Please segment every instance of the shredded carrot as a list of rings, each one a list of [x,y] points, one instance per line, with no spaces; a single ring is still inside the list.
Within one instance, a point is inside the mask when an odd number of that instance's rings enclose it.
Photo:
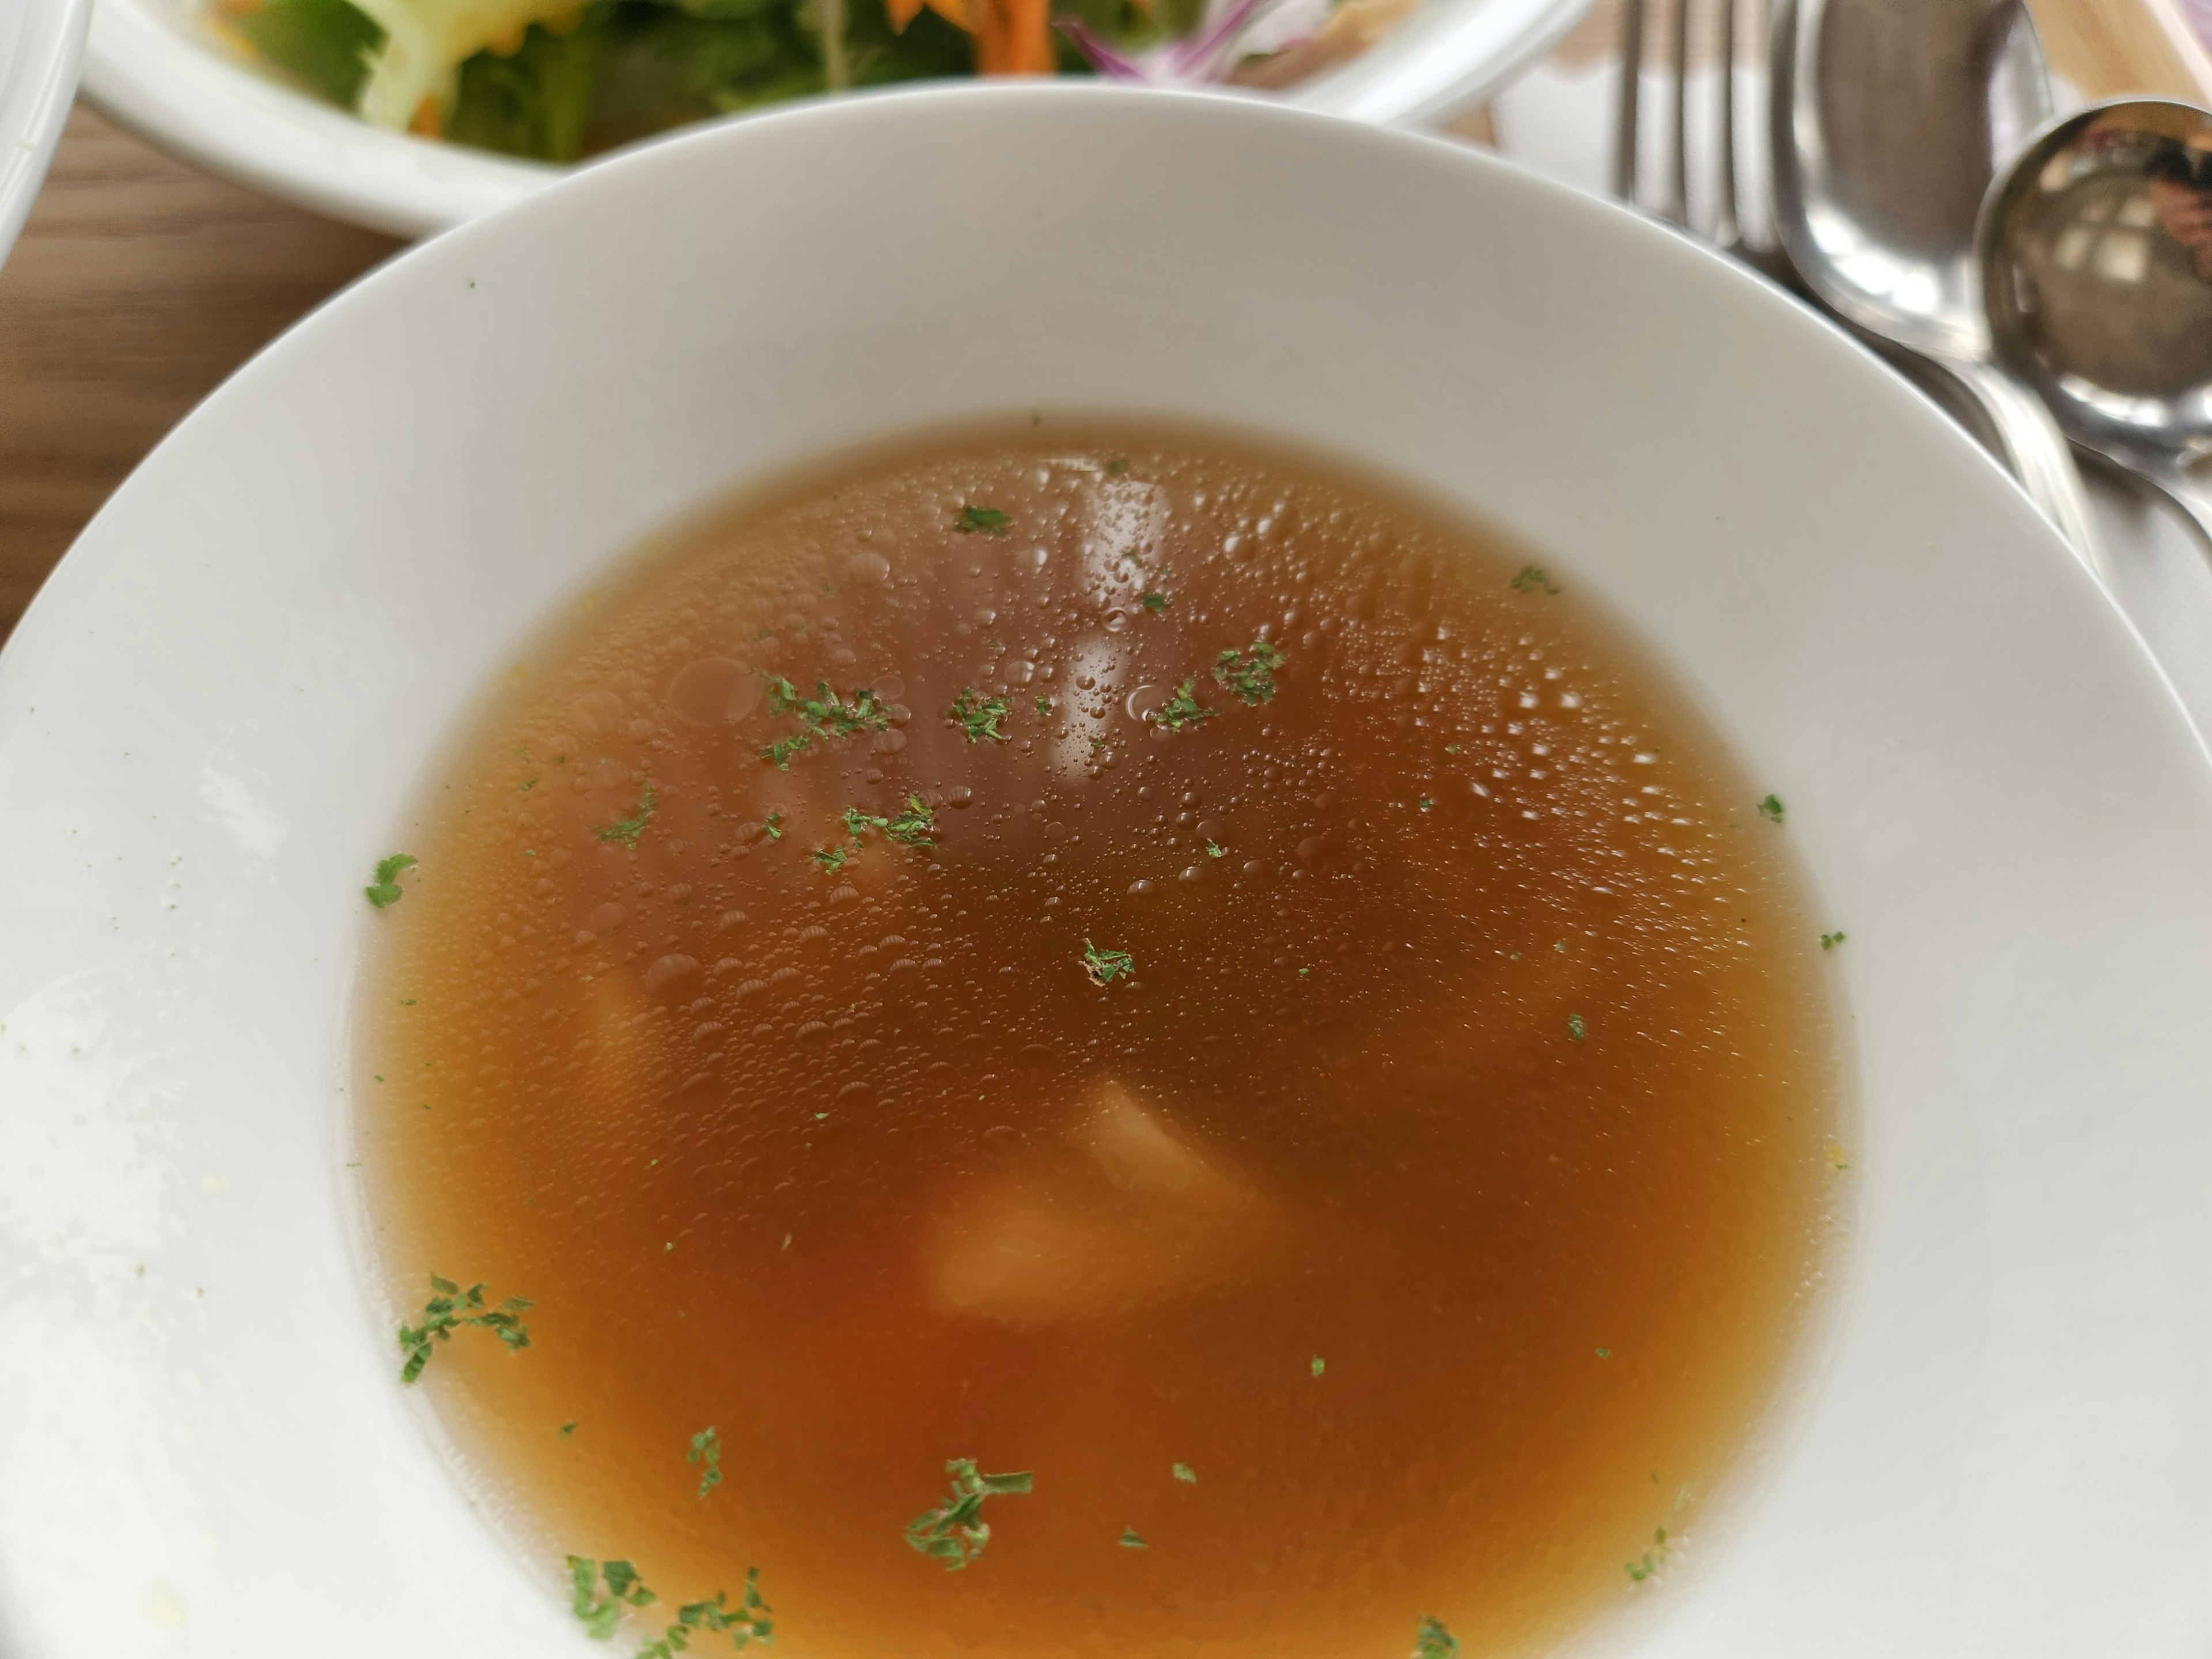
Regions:
[[[434,96],[426,96],[417,107],[407,130],[416,135],[433,138],[441,137],[441,122],[436,101]]]
[[[926,4],[956,26],[971,33],[976,32],[976,24],[969,0],[885,0],[886,15],[895,33],[901,33]]]
[[[986,76],[1050,75],[1057,69],[1049,23],[1049,0],[982,0],[988,8],[985,26],[976,41],[978,73]]]

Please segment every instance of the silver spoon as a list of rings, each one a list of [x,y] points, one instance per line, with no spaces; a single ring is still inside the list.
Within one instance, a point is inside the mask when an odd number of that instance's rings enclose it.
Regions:
[[[2186,471],[2191,461],[2212,454],[2212,113],[2179,101],[2147,99],[2104,103],[2054,125],[2031,143],[2001,178],[1984,206],[1978,241],[1988,320],[1998,359],[2038,391],[2075,441],[2158,485],[2212,539],[2212,497]]]
[[[2011,374],[1995,365],[1979,290],[1974,241],[1977,213],[1997,165],[2052,112],[2039,46],[2021,0],[1783,0],[1773,23],[1771,110],[1777,228],[1792,263],[1814,293],[1850,324],[1936,364],[1982,406],[2023,487],[2095,572],[2101,566],[2078,471],[2051,412]]]

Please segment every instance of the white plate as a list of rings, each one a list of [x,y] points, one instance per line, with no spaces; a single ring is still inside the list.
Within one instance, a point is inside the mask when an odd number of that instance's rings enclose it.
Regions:
[[[571,170],[380,131],[224,52],[197,23],[189,0],[100,0],[83,76],[86,98],[112,118],[195,165],[331,216],[410,238],[441,230],[535,193]],[[1290,95],[1290,102],[1382,123],[1425,125],[1475,106],[1550,49],[1586,11],[1593,0],[1427,0],[1422,9],[1365,57]]]
[[[886,429],[1018,408],[1146,410],[1237,422],[1389,468],[1499,520],[1629,617],[1774,789],[1835,924],[1863,1109],[1854,1242],[1828,1346],[1715,1516],[1587,1650],[1689,1659],[2201,1657],[2212,1645],[2211,1085],[2212,769],[2134,636],[2021,495],[1961,433],[1837,331],[1683,238],[1466,149],[1242,100],[1018,85],[847,100],[680,137],[418,249],[336,300],[247,368],[167,439],[88,528],[0,657],[0,1645],[10,1659],[586,1654],[542,1563],[514,1561],[456,1488],[392,1368],[392,1330],[366,1298],[342,1198],[343,1059],[364,879],[428,752],[550,608],[636,538],[740,481]],[[975,282],[975,225],[1002,228],[1004,281]]]
[[[0,264],[5,263],[45,174],[75,91],[91,7],[89,0],[0,0]]]

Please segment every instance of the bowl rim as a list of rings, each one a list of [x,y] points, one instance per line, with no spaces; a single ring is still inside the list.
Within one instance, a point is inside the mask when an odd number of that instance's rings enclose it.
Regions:
[[[0,264],[3,266],[30,211],[59,139],[76,88],[93,9],[90,0],[23,0],[17,37],[0,59]]]

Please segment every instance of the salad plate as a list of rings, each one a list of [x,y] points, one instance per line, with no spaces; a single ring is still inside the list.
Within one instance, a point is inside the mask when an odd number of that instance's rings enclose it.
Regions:
[[[101,0],[86,52],[85,96],[110,118],[194,165],[328,216],[408,238],[437,232],[535,193],[568,171],[561,157],[640,139],[659,125],[736,112],[842,84],[861,88],[918,76],[966,75],[989,57],[988,31],[967,6],[1003,8],[1009,0],[854,0],[834,71],[803,0],[671,0],[670,3],[468,4],[455,0]],[[1212,84],[1237,76],[1304,106],[1383,124],[1436,125],[1480,103],[1552,47],[1589,9],[1586,0],[1187,0],[1179,35],[1160,37],[1150,3],[1111,0],[1047,15],[1039,0],[1014,71],[1094,69],[1103,76],[1171,87]],[[659,104],[646,112],[576,89],[613,64],[622,85],[650,81]],[[1100,15],[1141,24],[1147,47],[1109,39]],[[949,17],[978,24],[972,38]]]

